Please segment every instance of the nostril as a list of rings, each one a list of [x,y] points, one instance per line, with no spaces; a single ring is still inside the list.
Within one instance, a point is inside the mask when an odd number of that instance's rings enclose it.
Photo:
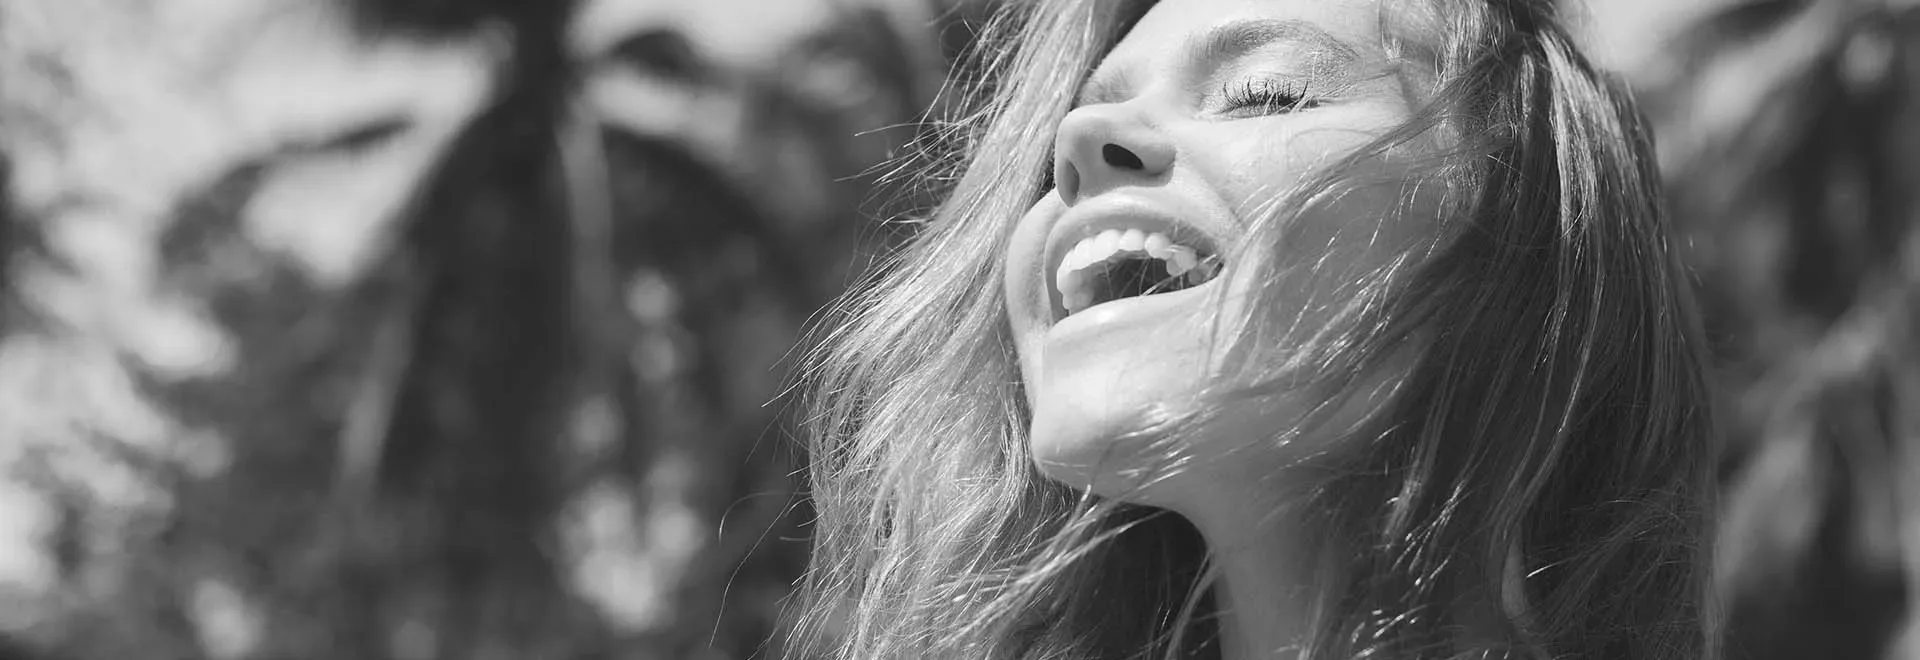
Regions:
[[[1102,147],[1102,159],[1110,166],[1123,169],[1144,170],[1144,163],[1138,156],[1131,151],[1116,144],[1108,143]]]
[[[1076,199],[1079,183],[1079,174],[1070,162],[1058,161],[1053,171],[1053,179],[1051,188],[1057,191],[1069,203]]]

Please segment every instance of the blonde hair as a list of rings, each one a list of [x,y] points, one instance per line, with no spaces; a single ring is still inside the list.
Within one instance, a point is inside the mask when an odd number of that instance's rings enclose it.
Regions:
[[[1392,388],[1390,402],[1312,466],[1321,476],[1306,501],[1314,538],[1326,538],[1325,587],[1303,658],[1463,656],[1689,658],[1712,654],[1701,617],[1701,560],[1712,432],[1690,297],[1667,242],[1647,136],[1626,100],[1578,55],[1544,0],[1426,0],[1424,18],[1399,26],[1435,36],[1422,47],[1435,100],[1415,121],[1268,204],[1239,263],[1276,279],[1287,266],[1267,258],[1298,214],[1332,204],[1360,182],[1342,179],[1350,164],[1436,129],[1457,142],[1406,186],[1443,186],[1444,243],[1413,248],[1325,304],[1333,320],[1298,337],[1264,313],[1219,323],[1250,366],[1222,396],[1272,391],[1291,372],[1340,392],[1406,345],[1420,346],[1409,374]],[[798,637],[835,658],[1087,658],[1209,655],[1206,547],[1180,518],[1077,492],[1039,476],[1029,457],[1026,408],[1003,306],[1003,251],[1015,222],[1044,191],[1052,135],[1087,73],[1152,3],[1061,0],[1015,6],[994,21],[981,48],[981,104],[955,124],[952,143],[969,158],[944,205],[835,311],[808,368],[815,556],[802,588]],[[1472,599],[1499,603],[1497,621],[1464,640],[1457,611]]]

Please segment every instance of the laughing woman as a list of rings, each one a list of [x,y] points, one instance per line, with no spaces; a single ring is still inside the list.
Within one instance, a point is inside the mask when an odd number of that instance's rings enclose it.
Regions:
[[[800,635],[825,654],[851,659],[1388,658],[1695,658],[1713,655],[1700,587],[1711,436],[1693,310],[1659,210],[1649,145],[1633,109],[1576,52],[1545,0],[1061,0],[1015,5],[998,27],[1014,41],[986,63],[988,94],[952,197],[872,282],[851,298],[813,363],[812,489],[819,515]]]

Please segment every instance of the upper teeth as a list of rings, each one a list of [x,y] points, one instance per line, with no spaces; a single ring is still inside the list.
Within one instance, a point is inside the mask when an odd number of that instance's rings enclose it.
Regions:
[[[1201,263],[1197,251],[1190,247],[1176,243],[1159,232],[1145,232],[1139,229],[1110,229],[1079,241],[1062,260],[1056,272],[1056,286],[1069,313],[1091,306],[1094,293],[1089,286],[1090,268],[1103,263],[1118,255],[1143,254],[1164,261],[1168,277],[1181,277]]]

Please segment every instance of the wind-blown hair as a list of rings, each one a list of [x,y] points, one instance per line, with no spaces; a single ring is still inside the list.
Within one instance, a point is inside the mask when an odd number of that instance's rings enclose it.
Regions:
[[[1439,191],[1441,239],[1405,249],[1383,269],[1355,274],[1338,299],[1315,303],[1330,321],[1311,328],[1256,304],[1246,318],[1216,318],[1225,346],[1247,357],[1213,400],[1293,388],[1342,393],[1412,347],[1411,367],[1345,441],[1299,465],[1312,479],[1299,536],[1319,540],[1323,586],[1303,658],[1515,657],[1710,658],[1701,576],[1713,433],[1691,298],[1668,241],[1649,140],[1629,102],[1577,53],[1545,0],[1408,0],[1389,12],[1389,47],[1432,101],[1413,121],[1311,181],[1291,182],[1252,221],[1251,239],[1228,261],[1280,282],[1290,269],[1326,267],[1273,258],[1302,214],[1332,208],[1363,181],[1349,175],[1361,161],[1428,134],[1449,145],[1402,182],[1404,198]],[[815,559],[803,586],[798,635],[824,654],[847,659],[1212,657],[1210,575],[1202,539],[1179,518],[1075,491],[1042,477],[1030,459],[1027,411],[1001,289],[1009,233],[1045,187],[1053,134],[1086,75],[1151,3],[1065,0],[1015,5],[986,31],[978,105],[953,128],[965,160],[948,201],[833,314],[808,367]],[[1166,421],[1175,434],[1210,412]],[[1274,429],[1277,444],[1299,429]]]

